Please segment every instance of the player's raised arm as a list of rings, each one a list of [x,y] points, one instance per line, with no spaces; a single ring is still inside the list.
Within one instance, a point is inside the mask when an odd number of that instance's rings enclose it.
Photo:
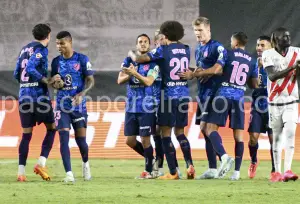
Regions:
[[[129,67],[129,65],[132,61],[130,57],[126,57],[123,62],[121,66],[121,71],[120,71],[118,76],[117,83],[120,85],[128,82],[129,81],[131,76],[125,73],[123,70]]]
[[[36,49],[33,55],[29,58],[26,69],[27,74],[38,81],[42,82],[46,84],[48,84],[48,80],[45,76],[44,78],[43,75],[36,70],[36,68],[42,61],[43,57],[48,58],[46,57],[48,53],[47,52],[49,51],[45,50],[48,48],[39,48],[37,49]]]

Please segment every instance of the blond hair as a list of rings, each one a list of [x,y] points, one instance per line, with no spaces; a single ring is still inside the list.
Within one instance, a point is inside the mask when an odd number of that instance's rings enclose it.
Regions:
[[[205,26],[209,26],[210,24],[210,20],[208,18],[204,17],[199,17],[192,22],[192,26],[200,26],[198,25],[204,24]]]

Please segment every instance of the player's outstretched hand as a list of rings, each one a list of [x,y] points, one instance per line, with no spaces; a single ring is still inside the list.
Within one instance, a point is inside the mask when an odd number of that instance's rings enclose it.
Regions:
[[[188,69],[187,71],[179,73],[178,75],[181,79],[186,80],[190,80],[194,78],[193,73],[192,71]]]
[[[72,102],[72,106],[76,106],[82,103],[84,95],[83,93],[79,93],[73,97]]]

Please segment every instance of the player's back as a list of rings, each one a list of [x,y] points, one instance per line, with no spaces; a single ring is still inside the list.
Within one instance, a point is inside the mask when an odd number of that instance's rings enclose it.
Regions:
[[[19,99],[20,102],[30,101],[31,102],[36,102],[39,97],[45,97],[45,99],[49,99],[48,89],[46,85],[40,81],[43,77],[47,77],[48,71],[48,49],[38,42],[33,41],[22,48],[17,61],[16,68],[14,73],[14,77],[18,80],[20,84]]]
[[[227,98],[235,100],[239,100],[243,98],[246,88],[246,84],[249,78],[257,78],[258,75],[257,70],[257,64],[256,59],[252,57],[249,53],[242,49],[233,49],[235,50],[228,51],[226,63],[223,72],[222,81],[218,90],[217,95],[225,96]]]
[[[189,46],[179,43],[172,43],[168,45],[163,45],[158,48],[163,56],[163,60],[162,64],[160,68],[162,76],[163,83],[161,88],[164,89],[165,94],[165,99],[169,97],[176,98],[184,97],[189,95],[188,83],[187,80],[183,80],[177,75],[181,72],[185,72],[189,68],[190,56],[190,50]]]

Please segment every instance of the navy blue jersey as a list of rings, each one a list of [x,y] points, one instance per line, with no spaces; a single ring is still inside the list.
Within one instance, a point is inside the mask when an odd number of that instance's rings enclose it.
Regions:
[[[137,79],[135,77],[131,77],[127,85],[127,93],[126,112],[137,113],[145,113],[149,112],[150,113],[154,112],[157,106],[159,101],[160,89],[160,83],[154,83],[150,86],[146,86]],[[157,64],[153,62],[147,63],[143,63],[139,64],[134,62],[127,56],[122,63],[122,67],[129,67],[131,62],[137,68],[137,72],[146,78],[151,72],[151,70],[156,72],[157,77],[155,80],[159,78],[159,68]]]
[[[94,74],[94,70],[93,72],[92,67],[88,57],[80,53],[74,52],[72,57],[67,59],[60,55],[53,59],[51,66],[52,68],[51,72],[51,76],[59,74],[64,82],[63,88],[59,89],[57,92],[56,106],[56,110],[72,110],[82,112],[86,112],[86,98],[83,99],[82,103],[73,108],[72,103],[72,98],[76,95],[84,90],[85,84],[85,79],[86,77]]]
[[[204,45],[198,44],[195,51],[196,66],[205,69],[211,68],[213,66],[217,63],[224,67],[227,54],[226,50],[222,44],[214,40],[210,40],[209,42]],[[200,81],[198,81],[198,96],[201,101],[205,101],[207,96],[212,96],[216,90],[221,80],[221,76],[213,76],[205,83],[200,83]]]
[[[258,109],[262,111],[266,111],[268,107],[268,103],[267,99],[268,95],[267,88],[267,74],[263,67],[260,67],[258,73],[259,71],[259,88],[255,89],[254,90],[252,94],[253,102],[252,104],[252,108],[254,108]]]
[[[190,50],[189,46],[179,43],[172,43],[168,45],[162,45],[148,53],[151,60],[161,64],[160,70],[162,77],[162,89],[164,89],[164,93],[165,99],[170,97],[173,98],[178,98],[185,97],[189,96],[189,91],[188,84],[187,80],[183,80],[177,75],[181,72],[185,72],[189,68],[190,56]]]
[[[14,73],[14,78],[17,79],[20,84],[19,97],[19,102],[36,102],[42,100],[50,100],[47,85],[41,82],[42,77],[47,77],[48,69],[48,51],[47,47],[45,47],[39,42],[34,41],[23,47],[19,55]]]
[[[242,49],[235,49],[227,52],[228,57],[224,66],[223,71],[222,81],[216,95],[219,96],[223,96],[229,99],[236,100],[243,99],[246,88],[246,83],[249,78],[257,78],[258,76],[257,62],[255,58],[254,58],[248,53]]]

